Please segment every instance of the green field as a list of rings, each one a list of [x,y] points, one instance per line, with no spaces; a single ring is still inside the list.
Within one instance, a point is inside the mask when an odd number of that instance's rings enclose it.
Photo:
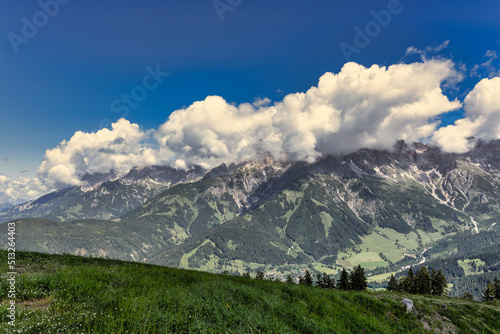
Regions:
[[[344,267],[349,267],[351,268],[360,264],[365,268],[369,269],[374,268],[378,266],[387,266],[388,262],[384,261],[379,255],[379,253],[373,252],[365,252],[367,251],[356,254],[351,254],[347,260],[338,260],[338,264]]]
[[[384,282],[388,280],[392,273],[383,273],[385,274],[381,274],[367,277],[369,283],[370,282]]]
[[[410,254],[416,257],[419,255],[417,250],[419,247],[418,236],[414,231],[405,235],[388,228],[376,228],[376,231],[366,236],[361,237],[361,244],[339,253],[337,263],[342,266],[351,267],[361,264],[364,268],[371,269],[378,267],[384,267],[390,264],[379,256],[381,252],[390,262],[397,262],[403,259],[405,254]]]
[[[391,240],[396,242],[396,244],[401,246],[401,247],[405,248],[406,252],[407,253],[417,254],[416,253],[419,247],[419,237],[416,232],[412,232],[405,234],[399,233],[392,229],[388,228],[379,228],[381,227],[375,229],[380,232],[384,235]]]
[[[17,333],[186,333],[425,333],[432,331],[470,333],[497,333],[500,326],[500,307],[498,303],[481,303],[445,297],[415,296],[383,292],[345,292],[308,286],[169,268],[129,262],[62,255],[17,252],[16,305],[15,328],[8,324],[8,290],[6,261],[1,261],[0,294],[2,302],[0,309],[0,332],[7,333],[15,329]],[[409,297],[413,300],[418,314],[407,314],[400,301]],[[7,253],[0,250],[0,258],[7,259]]]
[[[483,273],[483,271],[478,269],[481,265],[481,267],[485,265],[485,262],[480,259],[466,259],[461,261],[459,260],[457,261],[458,265],[463,268],[466,276]]]

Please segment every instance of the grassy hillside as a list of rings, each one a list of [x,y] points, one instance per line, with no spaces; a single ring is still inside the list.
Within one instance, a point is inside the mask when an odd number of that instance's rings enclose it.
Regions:
[[[497,333],[500,326],[500,307],[498,303],[481,303],[443,297],[411,296],[390,293],[346,292],[275,282],[220,275],[111,260],[19,252],[15,255],[18,266],[17,287],[17,328],[26,333],[277,333],[424,333],[428,330],[451,333]],[[2,274],[0,282],[0,332],[7,332],[7,288],[6,274]],[[418,315],[408,314],[399,303],[405,297],[412,298],[418,311]],[[7,273],[6,251],[0,251],[0,272]]]

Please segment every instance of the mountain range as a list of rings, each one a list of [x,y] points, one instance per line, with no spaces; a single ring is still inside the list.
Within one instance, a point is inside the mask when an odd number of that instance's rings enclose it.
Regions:
[[[165,166],[148,166],[134,168],[122,178],[117,178],[117,172],[86,174],[81,177],[82,185],[64,188],[23,204],[15,206],[6,207],[0,214],[0,223],[15,219],[26,218],[47,218],[59,221],[90,218],[95,219],[110,219],[117,218],[129,211],[143,204],[163,190],[178,183],[198,180],[207,172],[199,166],[187,171],[179,170]]]
[[[14,204],[8,203],[0,203],[0,212],[6,210],[10,209],[10,208],[14,207]]]
[[[464,154],[445,153],[440,148],[418,143],[398,142],[391,151],[363,149],[350,154],[323,157],[313,163],[289,160],[277,160],[267,154],[257,160],[236,164],[223,164],[209,171],[197,166],[185,171],[163,166],[136,167],[120,179],[113,171],[106,174],[87,174],[82,179],[82,185],[59,190],[37,199],[0,212],[0,222],[16,220],[17,248],[24,250],[108,257],[209,271],[229,271],[236,272],[264,270],[268,276],[281,276],[307,269],[335,274],[343,267],[351,267],[360,264],[372,275],[371,282],[384,281],[389,273],[400,271],[411,265],[458,256],[460,247],[450,248],[442,245],[460,245],[463,240],[475,243],[474,252],[499,245],[500,189],[500,140],[487,142],[471,139],[475,148]],[[500,266],[494,261],[477,274],[483,274]],[[6,224],[1,224],[0,230],[6,230]],[[5,247],[5,240],[1,240],[0,246]]]

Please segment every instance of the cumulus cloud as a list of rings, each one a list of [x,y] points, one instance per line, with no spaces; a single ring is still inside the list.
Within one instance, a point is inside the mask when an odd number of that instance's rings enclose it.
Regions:
[[[399,64],[388,67],[373,65],[370,69],[355,63],[347,63],[338,74],[328,72],[320,78],[318,86],[310,88],[307,92],[287,95],[282,101],[270,106],[261,103],[234,105],[227,103],[222,97],[212,96],[193,104],[187,108],[175,111],[154,135],[160,144],[185,163],[212,167],[222,162],[249,160],[264,150],[276,156],[311,161],[325,154],[348,153],[363,147],[390,149],[396,140],[403,139],[411,141],[429,137],[434,133],[439,124],[433,120],[438,115],[462,107],[459,101],[450,101],[442,92],[441,85],[456,78],[458,74],[450,60],[430,60],[411,64]]]
[[[0,193],[0,203],[10,203],[15,204],[19,203],[19,201],[37,198],[47,193],[50,189],[38,178],[22,178],[14,180],[9,178],[4,175],[0,175],[0,189],[3,189]]]
[[[150,143],[151,131],[144,131],[137,124],[133,124],[123,118],[111,125],[111,129],[105,128],[93,133],[76,132],[70,140],[61,142],[57,147],[46,151],[43,162],[38,169],[39,177],[44,180],[49,188],[80,184],[80,177],[86,173],[107,172],[113,169],[119,172],[123,173],[135,166],[159,164],[167,162],[162,160],[158,151],[151,147]]]
[[[498,97],[500,96],[500,77],[496,77],[491,79],[486,78],[480,81],[470,93],[466,97],[464,101],[464,109],[466,113],[466,117],[456,121],[454,125],[450,125],[442,128],[437,131],[432,138],[433,142],[441,146],[445,150],[451,152],[463,153],[471,149],[473,144],[467,139],[471,137],[486,139],[500,139],[500,101]]]
[[[368,68],[353,62],[345,64],[338,73],[326,73],[321,77],[317,86],[312,87],[306,91],[287,95],[280,101],[274,103],[266,98],[258,98],[251,103],[231,104],[219,96],[210,96],[185,108],[174,111],[158,129],[146,130],[122,118],[111,125],[111,129],[103,129],[93,133],[76,132],[69,140],[61,142],[57,147],[47,150],[42,163],[38,169],[38,179],[24,181],[18,184],[11,180],[0,182],[1,189],[18,189],[17,195],[11,191],[9,198],[33,198],[43,191],[70,185],[79,185],[81,177],[84,173],[107,172],[113,168],[121,176],[133,167],[143,165],[169,165],[181,169],[186,169],[195,164],[210,168],[225,162],[241,162],[254,159],[264,153],[270,153],[277,158],[287,158],[311,161],[328,154],[349,153],[360,148],[391,149],[397,139],[411,141],[424,140],[431,137],[437,142],[449,144],[444,134],[441,139],[434,135],[439,125],[438,116],[461,107],[461,102],[449,99],[441,90],[446,84],[460,79],[460,74],[451,60],[441,59],[425,59],[420,62],[393,65],[388,67],[374,65]],[[484,95],[479,84],[476,93],[467,97],[466,102],[469,107],[470,121],[476,121],[481,116],[474,116],[473,100],[484,101]],[[478,126],[469,132],[485,134],[486,128],[479,131]],[[485,107],[481,103],[478,113],[482,113]],[[21,190],[34,189],[32,193]]]
[[[176,165],[183,166],[187,164],[197,164],[209,168],[224,162],[241,161],[253,158],[260,144],[266,149],[277,155],[281,154],[279,142],[276,149],[272,149],[273,142],[278,140],[273,138],[272,119],[274,112],[273,108],[269,108],[260,102],[255,104],[246,103],[236,106],[228,103],[220,96],[209,96],[203,101],[196,102],[187,108],[173,112],[167,121],[156,131],[155,136],[161,146],[177,157]]]
[[[402,60],[410,56],[415,55],[419,57],[421,61],[426,62],[430,59],[446,59],[446,56],[442,56],[442,51],[447,49],[451,41],[447,40],[440,44],[432,46],[428,46],[422,49],[418,48],[414,46],[408,47]],[[457,65],[458,70],[455,71],[455,75],[451,77],[443,84],[443,88],[450,90],[456,90],[458,89],[457,85],[462,82],[466,75],[467,69],[465,64],[459,62]]]

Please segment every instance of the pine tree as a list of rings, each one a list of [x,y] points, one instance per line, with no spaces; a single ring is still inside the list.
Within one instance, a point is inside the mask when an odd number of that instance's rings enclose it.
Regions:
[[[439,291],[438,290],[440,289],[437,289],[437,272],[432,266],[431,268],[430,278],[431,280],[431,294],[433,295],[437,295]]]
[[[265,276],[264,272],[262,271],[258,271],[256,275],[256,279],[261,280],[263,280]]]
[[[340,278],[337,285],[338,289],[346,291],[350,289],[349,279],[349,275],[346,270],[347,269],[343,268],[341,273]]]
[[[349,273],[349,290],[354,290],[354,285],[355,287],[356,281],[355,283],[356,279],[354,269]]]
[[[415,292],[419,294],[431,294],[432,287],[431,285],[431,281],[429,273],[426,267],[422,266],[418,271],[415,277]]]
[[[350,280],[350,286],[352,290],[362,291],[366,289],[367,287],[367,281],[364,270],[361,266],[362,265],[358,265],[358,267],[355,267],[353,271],[351,272],[349,282]]]
[[[387,290],[390,291],[398,291],[399,289],[399,285],[397,280],[393,274],[391,274],[391,276],[387,285]]]
[[[248,271],[244,273],[243,274],[242,276],[246,278],[250,278],[250,274]]]
[[[286,282],[287,283],[294,283],[294,281],[291,275],[287,275]]]
[[[408,281],[407,276],[402,276],[399,281],[398,290],[396,291],[403,292],[409,292],[407,281]]]
[[[313,279],[311,274],[308,269],[307,271],[306,269],[304,277],[304,284],[312,286],[313,284]]]
[[[445,276],[440,269],[437,273],[432,267],[431,272],[431,293],[434,295],[442,295],[447,293],[447,281]]]
[[[413,271],[411,266],[410,268],[407,275],[407,280],[405,281],[406,285],[406,292],[414,294],[417,293],[416,291],[415,276],[413,272]]]
[[[494,284],[495,293],[494,295],[495,299],[500,299],[500,279],[498,279],[495,275],[494,282],[493,286]]]
[[[325,286],[325,288],[330,289],[334,289],[335,287],[335,280],[333,279],[328,275],[324,272],[323,275],[323,282]]]
[[[366,277],[364,268],[360,267],[362,266],[360,264],[358,267],[358,273],[359,287],[362,291],[366,290],[367,286],[367,279]]]
[[[495,288],[491,281],[488,281],[487,286],[485,290],[483,290],[483,294],[482,299],[484,301],[489,301],[491,295],[492,296],[494,297],[495,292]]]
[[[317,277],[317,280],[315,284],[316,286],[321,288],[325,288],[325,283],[324,283],[322,275],[319,272],[316,277]]]

